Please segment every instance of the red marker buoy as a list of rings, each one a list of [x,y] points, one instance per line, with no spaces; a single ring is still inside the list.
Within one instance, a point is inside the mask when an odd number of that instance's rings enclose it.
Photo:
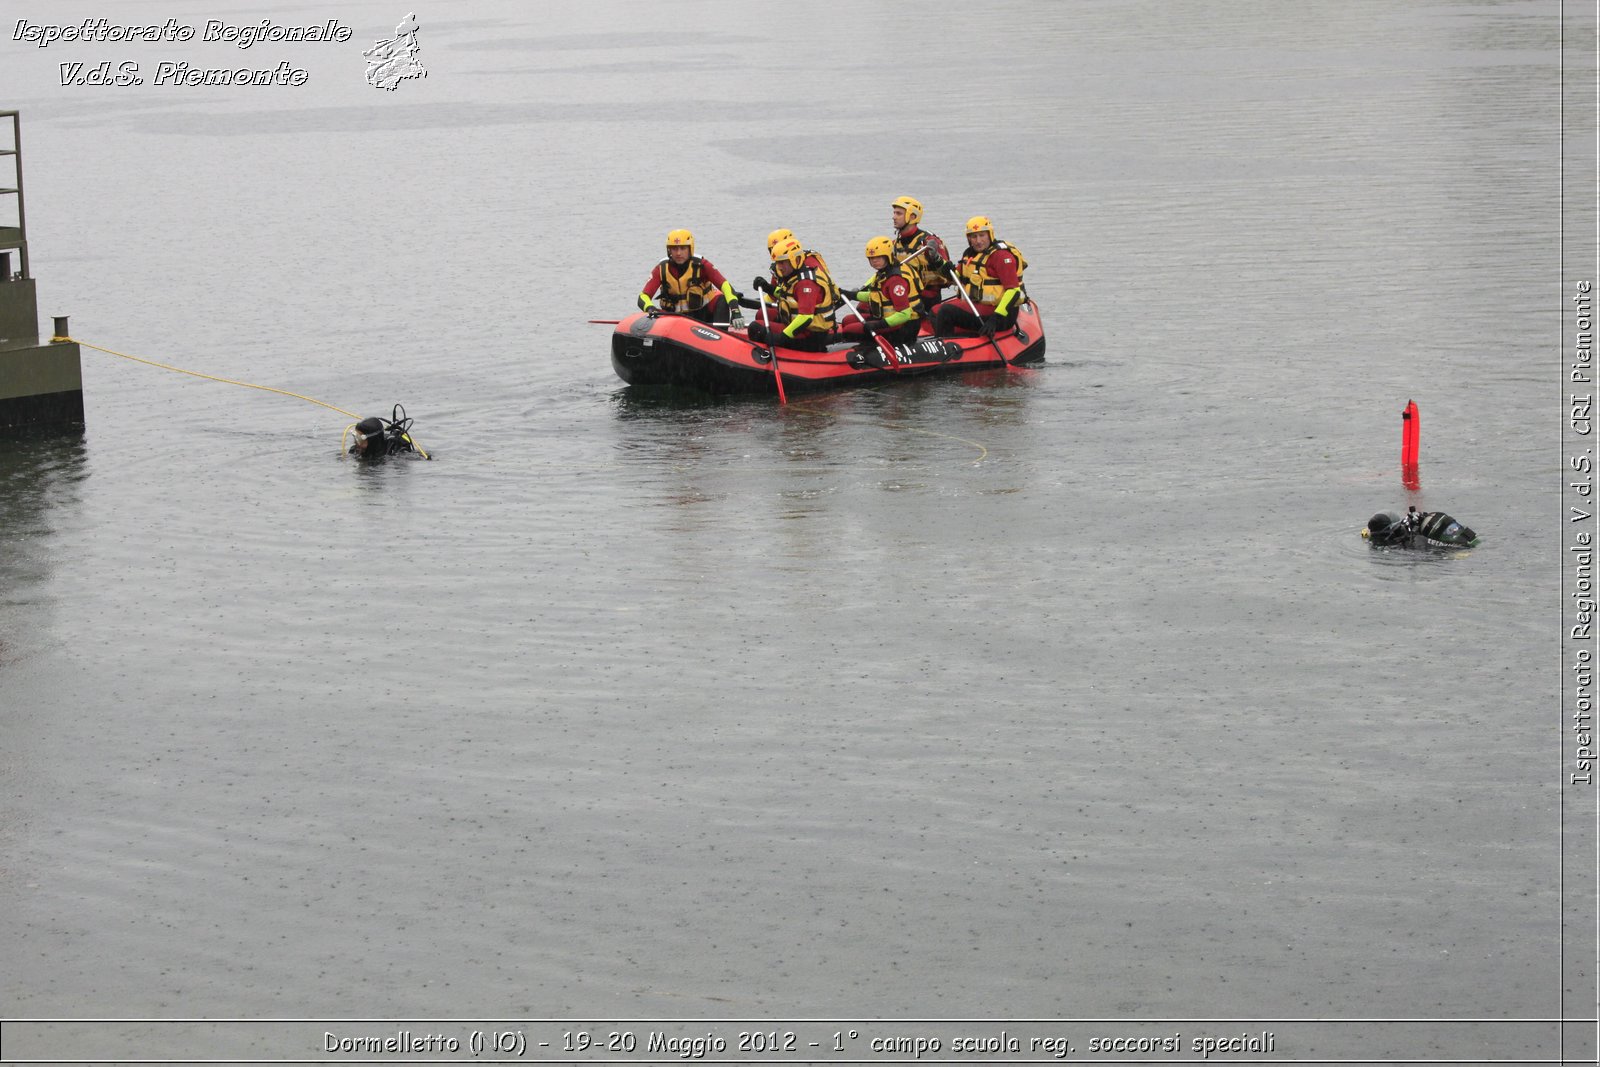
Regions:
[[[1401,461],[1403,483],[1407,489],[1415,490],[1421,487],[1418,468],[1420,445],[1420,413],[1414,401],[1409,400],[1402,414],[1402,438]]]
[[[1402,413],[1402,442],[1401,461],[1403,465],[1413,465],[1418,464],[1420,440],[1420,414],[1414,401],[1409,401]]]

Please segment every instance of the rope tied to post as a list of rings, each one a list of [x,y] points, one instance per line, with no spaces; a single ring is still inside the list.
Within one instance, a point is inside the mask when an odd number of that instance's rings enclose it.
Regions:
[[[127,354],[70,337],[53,337],[52,342],[68,342],[143,364],[203,379],[260,390],[299,399],[331,410],[351,418],[359,420],[362,416],[320,400],[286,390],[193,371],[152,360]]]
[[[52,343],[72,343],[114,356],[150,366],[207,380],[254,389],[302,400],[338,413],[357,421],[346,427],[341,440],[341,454],[352,432],[355,431],[358,439],[365,443],[368,435],[361,433],[361,425],[365,420],[358,414],[318,399],[287,390],[199,372],[114,350],[74,338],[67,334],[64,320],[57,319],[56,336],[51,337]],[[386,435],[392,430],[391,436],[426,459],[432,458],[409,434],[411,419],[404,417],[402,408],[396,404],[395,420],[390,424],[378,419]]]

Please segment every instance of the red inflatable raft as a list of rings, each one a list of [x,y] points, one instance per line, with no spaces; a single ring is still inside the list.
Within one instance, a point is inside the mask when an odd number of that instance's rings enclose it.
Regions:
[[[618,376],[631,385],[683,385],[718,394],[777,392],[772,361],[775,357],[785,390],[801,390],[881,383],[902,376],[969,371],[1040,361],[1045,355],[1045,340],[1036,304],[1029,302],[1019,310],[1016,327],[987,338],[983,336],[936,338],[924,334],[914,343],[894,347],[892,362],[883,345],[840,342],[823,353],[752,344],[743,329],[713,326],[685,316],[636,314],[618,322],[612,337],[612,364]]]

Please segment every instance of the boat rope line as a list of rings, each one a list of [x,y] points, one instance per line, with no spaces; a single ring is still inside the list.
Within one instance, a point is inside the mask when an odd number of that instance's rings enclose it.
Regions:
[[[114,356],[150,366],[211,381],[254,389],[302,400],[359,421],[362,417],[355,413],[309,396],[278,388],[198,372],[110,349],[72,336],[61,339]],[[965,444],[978,450],[979,455],[972,465],[981,464],[988,456],[988,449],[978,441],[915,427],[900,427],[911,432]],[[817,415],[838,419],[840,415],[798,403],[795,408]],[[341,451],[345,444],[341,438]],[[351,427],[346,427],[346,437]]]
[[[976,448],[980,454],[973,462],[973,467],[981,464],[989,454],[985,445],[973,440],[952,435],[944,434],[915,427],[902,427],[912,432],[962,443]]]
[[[361,416],[320,400],[286,390],[212,375],[186,369],[102,347],[76,338],[64,339],[88,348],[143,364],[203,379],[265,391],[306,401],[359,421]]]
[[[989,455],[988,449],[982,443],[966,438],[910,426],[900,426],[899,428],[910,432],[957,442],[970,446],[978,450],[979,455],[972,463],[973,467],[981,464]],[[839,419],[843,417],[833,412],[825,411],[800,402],[800,404],[790,405],[795,409],[817,415]]]

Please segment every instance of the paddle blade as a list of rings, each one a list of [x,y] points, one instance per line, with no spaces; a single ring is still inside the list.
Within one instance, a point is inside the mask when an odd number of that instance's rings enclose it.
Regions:
[[[885,367],[895,371],[900,371],[900,364],[894,347],[883,336],[875,336],[875,340],[885,362]]]
[[[780,405],[786,405],[786,397],[781,372],[779,368],[775,350],[769,348],[778,397],[780,401]]]

